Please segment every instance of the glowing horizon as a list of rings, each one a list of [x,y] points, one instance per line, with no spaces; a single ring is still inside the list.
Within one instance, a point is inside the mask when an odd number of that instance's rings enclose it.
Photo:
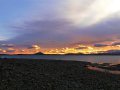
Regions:
[[[12,44],[6,45],[8,47],[5,49],[1,49],[0,47],[0,54],[33,54],[41,52],[45,54],[67,54],[71,53],[76,54],[80,53],[81,54],[94,54],[101,53],[105,53],[111,50],[120,51],[120,45],[119,45],[115,43],[110,45],[104,44],[97,44],[93,46],[94,45],[89,46],[91,45],[75,45],[70,47],[58,48],[49,48],[45,49],[47,48],[42,48],[38,45],[33,45],[28,48],[25,48],[25,47],[21,49],[21,48],[18,49],[13,46]]]

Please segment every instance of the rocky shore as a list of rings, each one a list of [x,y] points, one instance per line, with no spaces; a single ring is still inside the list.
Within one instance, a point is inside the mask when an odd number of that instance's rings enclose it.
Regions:
[[[73,61],[69,61],[51,60],[38,60],[12,59],[1,59],[0,62],[0,90],[120,90],[120,75],[116,75],[108,73],[101,72],[92,70],[90,70],[85,66],[90,65],[92,64],[88,62]]]

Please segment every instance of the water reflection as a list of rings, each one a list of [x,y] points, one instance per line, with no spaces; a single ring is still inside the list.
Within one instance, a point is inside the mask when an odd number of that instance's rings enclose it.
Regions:
[[[12,56],[4,55],[0,57],[3,58],[8,58],[23,59],[41,59],[56,60],[66,60],[81,61],[85,61],[95,63],[109,63],[116,64],[120,64],[120,56],[115,55],[117,56],[112,55],[114,56],[107,55],[109,56],[105,55],[106,56],[95,55],[86,55],[88,56],[80,55],[14,55]]]
[[[108,73],[119,75],[120,75],[120,71],[115,70],[117,71],[113,70],[115,71],[112,70],[109,70],[96,67],[90,66],[86,67],[91,70],[103,72]]]

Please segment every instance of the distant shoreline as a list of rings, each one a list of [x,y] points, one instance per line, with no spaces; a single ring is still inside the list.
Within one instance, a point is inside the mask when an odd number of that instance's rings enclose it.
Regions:
[[[57,55],[55,56],[60,55],[65,56],[72,55],[75,56],[73,55],[77,55],[81,56],[79,55],[84,56],[98,56],[96,55],[103,56],[120,56],[120,54],[41,54],[41,55],[45,56],[43,55],[49,55],[50,56]],[[24,56],[29,55],[36,55],[37,57],[37,54],[0,54],[0,56],[6,55],[11,56],[22,55],[26,55]],[[38,56],[39,56],[39,55],[38,54]]]
[[[3,59],[8,59],[6,58],[11,59],[35,59],[40,60],[38,59],[47,60],[45,59],[52,60],[60,60],[65,61],[63,60],[72,61],[83,61],[95,63],[109,63],[116,64],[120,64],[120,58],[119,60],[120,56],[116,55],[47,55],[43,54],[45,55],[1,55],[0,58]]]

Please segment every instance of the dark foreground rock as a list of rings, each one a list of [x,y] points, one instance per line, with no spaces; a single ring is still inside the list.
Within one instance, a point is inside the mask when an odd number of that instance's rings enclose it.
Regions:
[[[0,90],[120,90],[120,75],[115,75],[89,70],[85,67],[86,65],[91,64],[86,62],[68,61],[62,61],[44,60],[14,60],[16,59],[11,60],[3,59],[5,60],[0,60]]]

